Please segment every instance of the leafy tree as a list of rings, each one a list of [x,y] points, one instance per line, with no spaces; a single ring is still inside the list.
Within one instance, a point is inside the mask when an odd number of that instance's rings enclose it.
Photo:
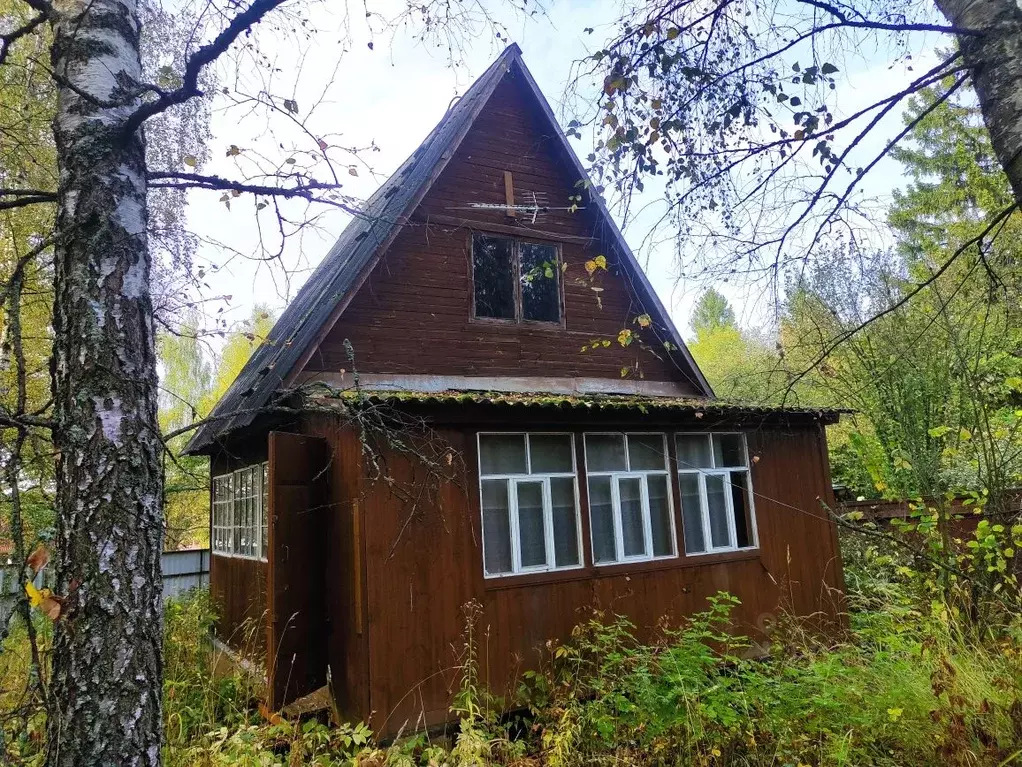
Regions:
[[[308,118],[319,104],[300,105],[293,94],[279,95],[275,58],[260,51],[266,35],[275,35],[274,47],[303,45],[314,32],[305,3],[280,0],[243,0],[222,5],[203,0],[163,4],[158,0],[0,0],[0,104],[0,151],[0,213],[18,216],[0,252],[0,302],[6,366],[0,400],[4,504],[10,508],[11,530],[26,580],[45,560],[45,550],[30,557],[23,544],[28,489],[53,498],[55,590],[35,598],[53,624],[52,672],[47,679],[33,638],[35,693],[47,708],[48,765],[159,764],[162,727],[162,555],[165,444],[158,417],[157,321],[168,325],[188,303],[186,292],[201,289],[204,274],[189,263],[194,240],[181,227],[180,206],[187,189],[215,191],[227,210],[235,198],[247,196],[256,215],[271,217],[258,231],[283,239],[301,230],[323,209],[360,212],[341,188],[339,164],[359,155],[313,130]],[[230,177],[202,172],[210,153],[205,119],[214,105],[280,123],[291,133],[278,143],[280,156],[231,144],[220,147],[237,165]],[[426,43],[442,39],[454,57],[462,40],[496,28],[487,13],[430,1],[407,5],[393,21]],[[50,457],[49,483],[25,481],[32,455]],[[260,256],[277,257],[283,244],[260,242]],[[379,15],[369,12],[365,22],[371,34],[380,32]],[[289,200],[303,204],[298,216],[285,209]],[[226,85],[217,88],[216,71],[227,72]],[[33,318],[32,312],[49,305],[49,315]]]
[[[677,240],[683,274],[716,279],[733,278],[736,273],[769,280],[779,292],[788,273],[823,264],[883,228],[883,219],[866,195],[866,184],[930,113],[971,84],[993,158],[1005,173],[1010,193],[1003,208],[984,212],[983,237],[962,241],[943,258],[956,261],[966,250],[975,256],[988,239],[1007,236],[998,226],[1022,199],[1022,105],[1018,93],[1022,58],[1022,18],[1012,0],[977,3],[966,0],[821,2],[816,0],[779,5],[738,0],[683,1],[644,0],[626,6],[617,26],[576,68],[583,82],[591,78],[596,95],[568,129],[579,138],[585,124],[597,132],[596,148],[589,156],[601,188],[627,205],[633,193],[655,179],[663,211],[659,220]],[[849,51],[869,51],[868,66],[905,76],[872,77],[866,103],[845,104],[846,84],[855,73],[845,70]],[[943,82],[940,94],[910,113],[910,124],[890,135],[886,117],[903,111],[915,95]],[[921,67],[917,50],[925,39],[946,49]],[[930,286],[933,277],[913,289],[918,293]]]
[[[687,346],[718,397],[730,400],[766,404],[778,401],[783,392],[786,378],[772,344],[769,339],[739,328],[732,307],[723,295],[711,288],[703,293],[693,308],[690,324],[696,334],[696,339]]]
[[[983,489],[994,508],[1022,471],[1017,412],[1020,337],[1017,320],[1017,236],[1002,237],[979,252],[950,263],[948,256],[985,227],[987,214],[1012,196],[976,112],[966,99],[944,99],[947,89],[939,85],[919,93],[906,117],[912,141],[895,152],[911,181],[890,207],[890,222],[898,236],[898,253],[876,256],[839,257],[793,286],[781,335],[789,363],[802,370],[813,369],[807,385],[821,399],[856,408],[852,431],[838,444],[836,474],[864,494],[876,493],[899,498]],[[1018,228],[1018,215],[1010,215],[1001,224],[1009,232]],[[931,286],[926,295],[916,295],[916,286],[925,282]]]
[[[690,323],[697,336],[701,337],[704,333],[730,328],[736,328],[737,326],[734,312],[725,296],[710,287],[702,293],[694,307]]]

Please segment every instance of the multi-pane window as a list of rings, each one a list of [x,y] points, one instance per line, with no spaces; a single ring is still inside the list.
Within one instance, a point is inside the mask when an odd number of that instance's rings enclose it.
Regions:
[[[257,559],[266,559],[268,544],[268,496],[267,463],[261,463],[213,478],[212,547],[214,553]]]
[[[589,495],[590,521],[594,561],[598,565],[676,556],[674,524],[670,494],[665,434],[585,434],[585,453]]]
[[[678,473],[686,554],[696,554],[728,551],[756,547],[756,537],[750,475],[744,434],[680,434],[676,436]]]
[[[476,317],[517,321],[560,322],[560,302],[558,249],[554,245],[517,240],[512,238],[474,234],[472,244],[474,291],[474,311]]]
[[[570,434],[534,433],[479,434],[480,495],[481,499],[484,572],[487,577],[581,567],[582,562],[573,441]]]

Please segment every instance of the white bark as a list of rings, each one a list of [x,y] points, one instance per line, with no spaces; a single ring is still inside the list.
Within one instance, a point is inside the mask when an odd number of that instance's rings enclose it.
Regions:
[[[1009,179],[1016,200],[1022,203],[1022,11],[1015,0],[936,0],[937,6],[954,26],[981,33],[959,35],[958,40],[965,62],[970,68],[974,85],[995,152]]]
[[[58,77],[58,108],[54,126],[60,173],[55,260],[54,357],[55,440],[57,447],[58,593],[67,597],[55,630],[48,763],[52,765],[158,765],[162,730],[162,595],[159,561],[163,538],[161,448],[157,417],[156,363],[146,233],[146,167],[141,130],[126,136],[122,126],[137,107],[136,91],[141,78],[137,0],[68,0],[54,4],[52,66]]]

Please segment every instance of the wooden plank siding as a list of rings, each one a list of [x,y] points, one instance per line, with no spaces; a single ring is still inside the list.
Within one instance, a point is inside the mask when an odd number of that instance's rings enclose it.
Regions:
[[[582,377],[620,380],[622,368],[638,368],[644,380],[680,382],[680,394],[698,394],[682,358],[674,359],[650,330],[642,331],[649,342],[644,350],[637,342],[626,348],[615,341],[621,329],[641,330],[633,318],[648,311],[629,287],[631,276],[621,266],[593,210],[567,212],[579,180],[559,155],[556,140],[513,73],[505,78],[413,216],[305,367],[304,373],[352,369],[343,344],[348,338],[355,349],[355,369],[368,373],[509,376]],[[567,270],[561,275],[564,315],[562,325],[478,320],[472,318],[471,235],[473,231],[505,231],[510,224],[519,228],[521,238],[558,244]],[[523,216],[509,218],[503,210],[469,210],[469,203],[506,204],[505,171],[512,173],[516,201],[521,205],[532,191],[542,195],[548,206],[563,208],[540,214],[535,225]],[[590,279],[583,264],[601,253],[608,258],[608,272],[599,271]],[[598,338],[611,341],[611,347],[583,353],[581,347]],[[436,223],[435,219],[469,219],[463,227]]]
[[[726,590],[743,601],[735,616],[735,630],[762,640],[764,629],[784,610],[809,617],[818,628],[842,626],[842,576],[834,526],[826,517],[820,502],[834,504],[827,478],[824,428],[815,422],[784,426],[745,426],[750,454],[759,458],[751,467],[760,549],[753,551],[594,568],[587,526],[588,512],[583,465],[578,464],[586,567],[573,571],[492,579],[483,578],[475,434],[480,430],[539,428],[539,415],[502,424],[434,420],[435,435],[464,458],[464,476],[446,484],[427,503],[420,492],[423,467],[400,455],[385,453],[388,480],[371,481],[361,472],[351,473],[350,461],[360,465],[357,436],[340,422],[311,416],[307,429],[326,439],[333,451],[331,515],[337,528],[351,531],[348,508],[359,506],[364,532],[366,634],[354,637],[352,611],[358,601],[348,584],[336,592],[331,604],[331,665],[346,663],[338,654],[347,645],[346,673],[353,692],[336,691],[345,697],[348,714],[367,718],[380,734],[447,721],[451,696],[458,682],[457,656],[464,627],[463,607],[473,599],[483,606],[478,645],[485,679],[495,694],[509,694],[524,670],[537,667],[548,640],[565,640],[588,608],[596,607],[626,615],[646,631],[665,617],[673,621],[707,607],[707,597]],[[581,424],[576,414],[572,430],[580,440],[583,431],[619,428],[645,431],[704,430],[709,424],[693,421],[609,423],[594,417]],[[334,536],[328,548],[342,553],[328,560],[327,582],[355,584],[350,548]],[[672,472],[672,490],[679,551],[684,552],[677,478]],[[548,430],[565,428],[548,417]],[[413,510],[408,497],[420,499]]]
[[[269,508],[267,666],[269,670],[270,708],[276,709],[323,686],[326,682],[326,608],[324,575],[325,543],[323,532],[327,523],[326,474],[328,447],[324,440],[311,436],[274,431],[269,433]]]

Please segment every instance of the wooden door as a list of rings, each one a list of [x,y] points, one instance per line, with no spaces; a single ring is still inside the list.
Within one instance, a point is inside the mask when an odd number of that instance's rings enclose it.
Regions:
[[[327,443],[321,438],[281,432],[269,432],[269,569],[267,645],[268,695],[271,710],[278,709],[326,684],[327,634],[324,572],[327,486]]]

